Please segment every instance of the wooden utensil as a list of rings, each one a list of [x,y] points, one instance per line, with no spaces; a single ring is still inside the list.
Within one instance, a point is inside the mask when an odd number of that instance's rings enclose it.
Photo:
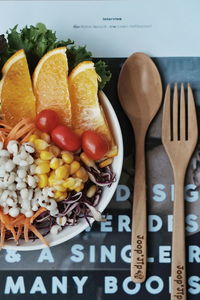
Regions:
[[[132,218],[132,248],[131,271],[131,277],[134,282],[144,282],[146,278],[147,234],[147,230],[146,215],[147,211],[146,204],[146,189],[145,166],[145,139],[147,130],[152,120],[160,107],[162,99],[162,88],[160,76],[158,71],[152,60],[146,55],[142,53],[135,53],[128,58],[123,65],[119,76],[118,85],[118,93],[121,104],[133,127],[135,135],[136,154],[135,161],[135,175]]]
[[[178,300],[176,299],[186,300],[186,273],[185,250],[185,227],[184,204],[184,184],[185,174],[189,161],[197,143],[198,133],[196,113],[193,95],[190,85],[188,83],[188,98],[187,109],[186,106],[183,83],[181,87],[180,104],[179,104],[177,83],[174,85],[173,104],[170,104],[170,87],[168,84],[166,91],[163,111],[162,134],[162,140],[166,151],[168,155],[173,169],[175,190],[174,200],[173,221],[172,255],[172,266],[171,271],[172,283],[171,300]]]

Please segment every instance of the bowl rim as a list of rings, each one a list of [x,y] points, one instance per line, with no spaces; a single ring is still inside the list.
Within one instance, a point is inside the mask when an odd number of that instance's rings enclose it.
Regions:
[[[116,181],[111,185],[110,190],[109,197],[103,199],[103,195],[97,207],[97,209],[102,213],[108,205],[112,198],[117,188],[121,173],[123,162],[123,152],[124,154],[122,134],[119,122],[117,117],[115,111],[106,95],[103,91],[99,91],[99,99],[100,103],[108,114],[112,120],[110,123],[114,136],[116,142],[118,146],[118,155],[116,156],[117,162],[117,175]],[[50,241],[48,246],[49,248],[63,243],[73,238],[85,230],[88,226],[87,220],[83,220],[77,224],[78,225],[73,226],[74,230],[73,232],[63,237],[58,238],[52,241]],[[46,245],[41,242],[35,245],[33,244],[39,240],[31,241],[24,245],[20,245],[10,244],[9,246],[10,240],[8,244],[5,243],[2,249],[8,250],[19,251],[30,251],[41,250],[47,247]],[[89,221],[92,225],[95,220],[93,218]],[[67,227],[61,231],[62,232],[67,229]],[[32,241],[33,245],[29,245]],[[48,237],[47,240],[48,242]]]

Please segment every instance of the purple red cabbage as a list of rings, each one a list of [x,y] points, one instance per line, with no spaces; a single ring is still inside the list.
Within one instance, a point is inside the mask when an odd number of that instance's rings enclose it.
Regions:
[[[101,169],[85,166],[89,174],[89,177],[92,182],[99,186],[103,186],[102,187],[106,186],[110,187],[112,184],[116,179],[116,177],[112,170],[113,169],[109,166],[106,167]]]
[[[84,189],[79,192],[72,191],[69,193],[67,198],[57,203],[59,212],[57,216],[51,216],[48,210],[42,213],[35,219],[33,224],[36,229],[39,230],[42,235],[45,236],[50,232],[52,226],[56,224],[56,218],[65,216],[67,219],[66,223],[63,227],[76,225],[81,218],[85,218],[85,219],[90,227],[91,225],[90,219],[93,218],[98,221],[102,221],[106,220],[102,218],[101,214],[96,208],[100,201],[103,190],[103,187],[107,186],[110,187],[112,183],[116,180],[115,174],[113,172],[111,167],[109,166],[99,170],[94,168],[85,166],[89,174],[90,181],[86,184]],[[86,195],[89,188],[94,182],[96,185],[96,191],[93,197],[90,198]],[[29,239],[33,240],[37,239],[33,232],[29,232]],[[7,234],[6,239],[11,239],[12,235],[9,236],[9,233],[5,233]],[[24,239],[23,232],[20,238]]]

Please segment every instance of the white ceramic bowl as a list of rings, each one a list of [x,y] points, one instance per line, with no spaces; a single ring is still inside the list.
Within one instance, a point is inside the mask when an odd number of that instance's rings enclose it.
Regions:
[[[119,123],[117,117],[113,108],[105,94],[102,91],[99,96],[100,101],[108,118],[110,126],[111,126],[119,152],[118,151],[118,156],[114,158],[112,166],[113,170],[116,175],[116,181],[109,187],[104,188],[99,204],[97,208],[101,213],[105,209],[111,200],[115,191],[117,187],[121,172],[123,161],[123,146],[122,135]],[[74,226],[69,226],[65,228],[60,232],[56,235],[49,234],[45,237],[48,242],[50,247],[60,244],[74,237],[83,231],[89,226],[85,219],[80,219],[78,223]],[[20,240],[20,243],[17,247],[14,241],[6,241],[3,248],[6,249],[21,251],[28,251],[37,250],[47,247],[39,240],[25,242],[24,240]],[[91,217],[90,221],[91,223],[94,221]]]

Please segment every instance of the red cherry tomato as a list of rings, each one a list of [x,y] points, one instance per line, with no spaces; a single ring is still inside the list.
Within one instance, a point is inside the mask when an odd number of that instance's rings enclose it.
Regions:
[[[36,118],[36,125],[38,129],[44,132],[46,132],[50,133],[59,123],[59,119],[57,113],[55,111],[48,109],[46,110],[44,110],[39,113]]]
[[[64,150],[71,151],[75,151],[81,148],[81,138],[68,127],[67,127],[63,125],[60,125],[53,129],[52,133],[51,131],[51,136],[54,143],[62,149]]]
[[[109,150],[109,146],[106,139],[103,136],[96,132],[91,130],[87,130],[89,131],[84,132],[82,136],[82,147],[87,156],[94,160],[98,160],[104,157],[104,156],[107,152]]]

